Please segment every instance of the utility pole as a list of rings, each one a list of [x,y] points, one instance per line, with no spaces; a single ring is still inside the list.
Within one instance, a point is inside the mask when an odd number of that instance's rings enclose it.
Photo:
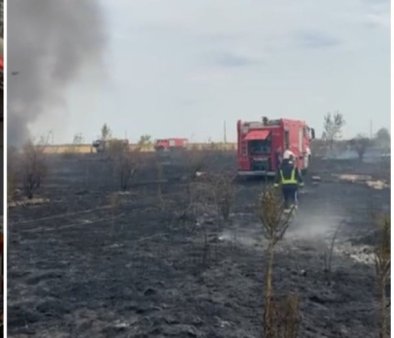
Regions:
[[[49,130],[47,138],[47,142],[48,144],[52,144],[53,146],[54,142],[54,135],[53,130]]]
[[[225,145],[227,142],[226,127],[226,121],[224,121],[224,141]]]
[[[373,123],[371,119],[370,121],[370,139],[374,138],[373,137]]]

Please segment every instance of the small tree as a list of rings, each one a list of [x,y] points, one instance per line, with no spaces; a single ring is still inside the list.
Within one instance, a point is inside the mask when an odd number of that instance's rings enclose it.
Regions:
[[[22,158],[22,164],[23,186],[26,197],[32,199],[34,194],[36,190],[40,188],[43,179],[47,173],[47,167],[45,163],[43,154],[44,148],[36,146],[30,141],[23,147]]]
[[[300,302],[298,294],[288,294],[284,299],[280,301],[276,307],[277,313],[277,332],[275,337],[288,338],[297,338],[299,330],[300,324]]]
[[[386,310],[386,289],[387,281],[390,275],[391,255],[390,240],[391,224],[390,217],[386,216],[383,220],[381,230],[381,236],[379,241],[376,247],[375,254],[375,263],[378,286],[380,297],[380,332],[379,337],[384,338],[388,337],[387,319]]]
[[[107,141],[111,138],[112,134],[111,130],[107,124],[105,123],[101,129],[101,137],[102,141]]]
[[[136,173],[137,169],[137,165],[135,161],[135,159],[130,152],[128,152],[122,156],[118,161],[118,170],[120,181],[120,185],[122,190],[125,191],[129,188],[129,184],[131,179]]]
[[[112,161],[114,167],[114,171],[118,178],[119,178],[121,190],[126,191],[129,186],[130,179],[135,175],[137,167],[136,156],[129,149],[128,144],[121,140],[111,140],[108,146],[108,150],[109,156]]]
[[[263,228],[263,233],[268,242],[267,252],[266,257],[268,257],[266,272],[265,297],[265,308],[263,321],[264,325],[265,338],[274,338],[278,336],[276,331],[279,326],[278,320],[275,313],[275,305],[273,299],[273,289],[272,285],[273,273],[274,250],[276,245],[283,237],[289,225],[293,209],[288,213],[285,212],[285,204],[278,190],[271,187],[265,189],[260,196],[258,206],[258,215],[261,221]]]
[[[356,138],[350,141],[350,144],[353,150],[357,152],[359,160],[361,163],[363,160],[364,156],[367,149],[370,145],[371,144],[371,140],[368,138],[362,135],[358,135]]]
[[[343,116],[341,113],[337,112],[332,115],[331,113],[327,113],[324,117],[324,130],[325,136],[330,145],[330,149],[334,148],[333,147],[334,142],[341,137],[343,126],[345,125],[345,121]]]

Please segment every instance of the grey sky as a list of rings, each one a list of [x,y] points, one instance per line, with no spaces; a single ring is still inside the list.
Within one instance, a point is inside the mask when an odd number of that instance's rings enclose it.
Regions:
[[[88,143],[98,136],[102,123],[108,123],[115,136],[128,138],[135,142],[142,134],[150,134],[153,138],[170,137],[188,137],[194,141],[223,140],[223,121],[227,122],[228,140],[235,140],[235,126],[237,119],[255,120],[264,115],[274,118],[286,117],[306,120],[321,136],[323,116],[326,112],[340,110],[348,121],[343,135],[350,138],[360,132],[368,134],[371,118],[375,129],[390,125],[390,17],[388,0],[333,0],[329,1],[311,0],[246,0],[242,1],[228,0],[133,0],[103,0],[105,27],[108,38],[103,68],[86,68],[65,92],[67,107],[54,108],[52,115],[41,115],[31,126],[32,133],[37,136],[53,130],[56,142],[71,142],[74,134],[81,132]]]

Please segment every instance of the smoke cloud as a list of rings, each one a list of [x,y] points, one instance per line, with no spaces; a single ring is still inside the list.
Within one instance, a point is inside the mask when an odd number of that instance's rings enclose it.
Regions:
[[[66,104],[64,93],[68,85],[78,79],[79,72],[87,64],[101,63],[105,41],[103,13],[99,1],[59,0],[13,0],[8,3],[8,139],[9,145],[20,146],[29,139],[29,124],[34,122],[40,114],[50,114],[53,109]]]

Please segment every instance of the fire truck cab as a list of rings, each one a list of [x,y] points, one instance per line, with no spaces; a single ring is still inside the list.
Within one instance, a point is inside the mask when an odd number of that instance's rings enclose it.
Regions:
[[[238,145],[237,150],[238,174],[241,176],[274,176],[282,160],[283,154],[287,149],[294,153],[296,166],[301,170],[305,172],[308,167],[311,154],[310,143],[315,136],[314,129],[308,127],[305,121],[285,119],[280,119],[270,120],[264,116],[261,122],[246,122],[239,120],[237,124]]]

